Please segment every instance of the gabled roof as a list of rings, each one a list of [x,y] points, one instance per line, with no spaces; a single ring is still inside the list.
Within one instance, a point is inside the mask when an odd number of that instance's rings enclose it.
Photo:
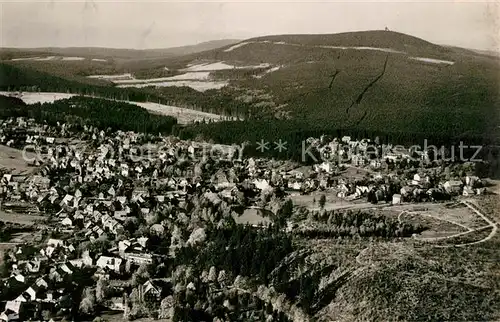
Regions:
[[[161,293],[161,288],[154,284],[152,281],[148,280],[143,285],[143,293],[146,294],[150,292],[156,293],[157,294]]]

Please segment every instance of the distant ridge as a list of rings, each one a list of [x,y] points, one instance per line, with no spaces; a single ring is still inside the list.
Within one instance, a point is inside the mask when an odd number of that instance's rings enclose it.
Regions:
[[[0,48],[0,58],[5,60],[11,58],[30,57],[48,55],[75,56],[91,58],[104,58],[127,59],[144,59],[161,58],[192,54],[227,46],[239,42],[239,40],[233,39],[223,39],[204,42],[198,44],[176,47],[152,49],[127,49],[117,48],[95,47],[52,47],[30,48]]]

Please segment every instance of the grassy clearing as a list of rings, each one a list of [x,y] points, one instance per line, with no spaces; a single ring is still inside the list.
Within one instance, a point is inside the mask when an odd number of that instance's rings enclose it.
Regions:
[[[24,160],[23,155],[21,150],[16,149],[12,148],[2,145],[0,145],[0,169],[5,169],[15,174],[28,174],[34,171],[37,168],[35,167],[28,166],[28,163]]]
[[[32,225],[38,222],[46,220],[46,217],[34,215],[21,214],[2,211],[0,211],[0,221],[11,223],[13,223],[23,225]]]
[[[401,217],[402,221],[412,223],[419,223],[423,225],[428,228],[417,237],[424,240],[428,238],[438,238],[455,235],[456,234],[469,231],[469,230],[465,228],[446,221],[440,220],[436,218],[431,217],[427,217],[417,214],[405,214]]]

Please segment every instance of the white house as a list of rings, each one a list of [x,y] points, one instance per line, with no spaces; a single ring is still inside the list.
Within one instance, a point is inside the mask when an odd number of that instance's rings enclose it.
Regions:
[[[264,179],[255,179],[253,182],[257,189],[261,190],[265,190],[271,188],[271,186],[269,184],[268,180]]]
[[[464,187],[463,192],[463,196],[470,196],[475,195],[475,193],[474,189],[469,186],[465,186],[467,187]]]
[[[61,222],[62,225],[67,226],[73,226],[72,220],[70,218],[66,217],[67,218],[64,218]]]
[[[292,182],[288,182],[288,188],[290,188],[290,189],[298,191],[301,190],[302,186],[302,184],[300,182],[296,181]]]
[[[48,288],[48,284],[45,280],[45,279],[41,277],[36,280],[35,285],[37,285],[39,287]]]
[[[446,182],[445,182],[443,186],[446,191],[451,194],[459,194],[462,186],[462,182],[457,180],[451,180]]]
[[[95,265],[103,269],[108,269],[116,272],[120,272],[122,267],[123,259],[119,258],[104,256],[100,256]]]
[[[481,182],[480,181],[479,177],[475,176],[466,176],[465,181],[466,185],[472,187],[474,187],[477,183]]]
[[[139,265],[144,264],[150,264],[153,262],[152,257],[153,256],[149,254],[131,253],[125,253],[123,257],[131,262]]]
[[[329,162],[324,162],[318,165],[315,165],[315,170],[319,172],[319,171],[323,170],[322,171],[329,173],[333,172],[333,165]]]
[[[47,241],[47,246],[60,247],[62,247],[64,245],[64,241],[59,239],[52,239],[52,238]]]
[[[393,206],[395,204],[400,204],[401,202],[401,195],[399,194],[394,194],[392,198],[392,202]]]

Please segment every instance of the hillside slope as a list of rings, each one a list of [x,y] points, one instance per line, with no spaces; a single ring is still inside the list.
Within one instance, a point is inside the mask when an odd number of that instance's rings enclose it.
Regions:
[[[214,74],[216,78],[230,79],[233,87],[264,91],[273,97],[276,115],[285,115],[289,118],[332,125],[337,128],[355,127],[364,129],[414,133],[438,133],[457,137],[475,135],[497,138],[500,112],[499,88],[500,84],[500,60],[467,50],[436,45],[415,37],[388,31],[370,31],[329,35],[283,35],[254,38],[224,48],[172,59],[171,66],[203,61],[222,61],[233,65],[269,64],[269,69],[258,75],[250,75],[244,70],[221,71]]]
[[[114,74],[131,73],[133,78],[126,86],[139,87],[137,91],[159,96],[186,107],[204,110],[209,105],[208,112],[239,117],[248,121],[230,125],[220,124],[203,126],[193,129],[215,140],[253,141],[256,133],[268,133],[269,124],[282,124],[284,131],[271,131],[274,136],[288,134],[299,140],[308,131],[330,133],[340,129],[353,129],[357,131],[402,133],[407,137],[422,137],[437,136],[443,138],[484,138],[490,141],[498,141],[500,132],[500,59],[461,48],[440,46],[412,36],[390,31],[366,31],[349,33],[316,35],[278,35],[253,38],[219,48],[186,55],[131,60],[119,63],[83,62],[11,62],[23,68],[32,68],[71,79],[70,75],[81,77],[96,74]],[[224,89],[210,89],[203,94],[181,86],[208,86],[211,82],[223,84]],[[4,88],[8,88],[8,81],[4,81]],[[256,132],[255,125],[263,128]],[[265,120],[258,123],[254,119]]]

